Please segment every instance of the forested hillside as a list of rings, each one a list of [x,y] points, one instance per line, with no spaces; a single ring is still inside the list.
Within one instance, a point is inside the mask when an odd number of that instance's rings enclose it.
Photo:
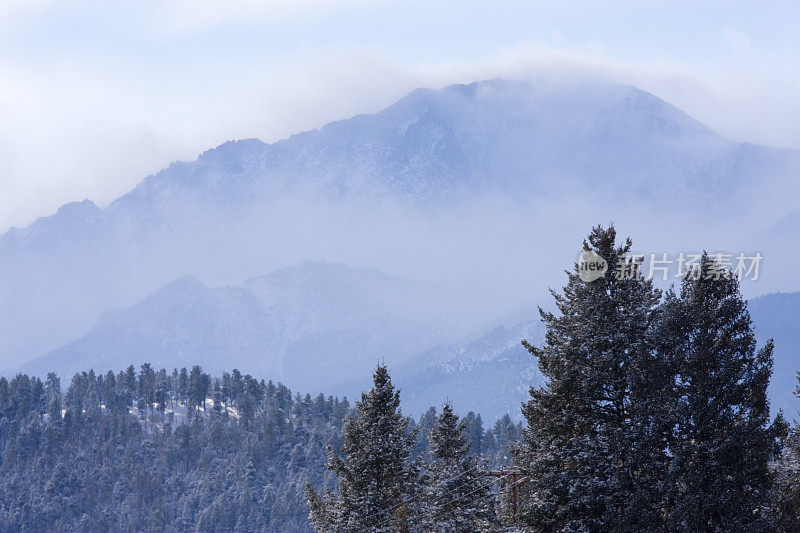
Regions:
[[[156,371],[147,363],[137,370],[132,367],[117,374],[90,371],[75,375],[63,392],[58,376],[50,374],[45,381],[21,374],[10,380],[0,377],[0,531],[310,531],[305,493],[306,484],[335,490],[336,477],[325,469],[327,443],[339,448],[344,419],[353,412],[347,399],[293,395],[284,385],[261,381],[235,371],[213,378],[196,366],[192,370]],[[509,462],[508,443],[520,439],[520,429],[506,417],[485,432],[480,416],[469,413],[465,435],[472,444],[471,453],[484,456],[492,466]],[[427,456],[428,434],[437,416],[433,408],[417,423],[409,419],[409,436],[414,430],[413,456]]]

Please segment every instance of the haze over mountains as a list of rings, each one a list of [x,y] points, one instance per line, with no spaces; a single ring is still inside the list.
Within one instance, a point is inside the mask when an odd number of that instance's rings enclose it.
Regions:
[[[237,286],[210,288],[191,276],[180,277],[129,308],[106,312],[86,335],[46,355],[23,365],[21,370],[34,375],[55,371],[64,376],[86,368],[102,368],[155,361],[159,365],[178,368],[200,362],[207,370],[220,373],[234,367],[291,384],[299,390],[324,391],[334,383],[368,376],[368,370],[381,360],[397,365],[419,352],[445,342],[461,342],[499,320],[506,309],[492,308],[493,296],[466,286],[415,282],[384,275],[373,269],[360,269],[320,262],[308,262],[248,280]]]
[[[650,251],[717,249],[753,251],[760,231],[776,235],[760,281],[748,288],[751,294],[800,288],[800,284],[781,263],[783,249],[800,224],[798,217],[781,218],[799,208],[797,178],[799,153],[726,140],[656,96],[631,87],[599,84],[555,84],[492,80],[439,90],[419,89],[380,113],[353,117],[270,145],[253,139],[226,143],[189,162],[173,163],[103,209],[87,200],[63,206],[57,213],[0,236],[0,367],[40,372],[86,365],[114,368],[145,359],[157,366],[188,365],[195,360],[214,372],[236,366],[289,382],[293,387],[324,388],[364,373],[382,357],[398,366],[439,346],[467,346],[502,324],[508,328],[538,317],[507,314],[532,302],[548,305],[547,287],[559,287],[585,233],[595,223],[615,221],[619,230]],[[449,370],[412,395],[431,402],[425,390],[458,381]],[[490,351],[507,362],[519,355],[499,340]],[[455,360],[470,351],[455,349]]]

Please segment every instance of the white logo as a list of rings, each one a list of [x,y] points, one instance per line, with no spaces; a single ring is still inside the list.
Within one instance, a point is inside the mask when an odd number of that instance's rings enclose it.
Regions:
[[[588,283],[596,280],[604,276],[608,269],[608,265],[604,258],[593,251],[589,250],[585,250],[580,254],[578,262],[578,273],[581,280]]]

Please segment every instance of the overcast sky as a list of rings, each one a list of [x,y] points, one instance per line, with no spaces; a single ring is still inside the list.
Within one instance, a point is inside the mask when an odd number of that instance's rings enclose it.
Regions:
[[[263,1],[144,0],[107,2],[0,0],[0,232],[10,225],[22,226],[67,202],[88,198],[102,206],[174,159],[194,159],[197,154],[228,139],[254,137],[270,142],[357,113],[377,111],[418,86],[434,87],[498,76],[520,78],[537,75],[589,77],[632,84],[666,99],[732,139],[800,149],[800,2],[674,2],[492,2],[267,0]]]

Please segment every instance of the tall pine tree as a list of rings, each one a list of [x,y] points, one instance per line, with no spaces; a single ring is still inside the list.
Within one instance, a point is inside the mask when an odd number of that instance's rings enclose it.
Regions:
[[[576,266],[561,294],[552,291],[559,314],[539,311],[547,329],[544,346],[539,349],[525,342],[526,348],[536,356],[546,383],[543,387],[530,389],[531,399],[522,407],[527,424],[522,445],[515,450],[515,462],[531,480],[520,489],[524,495],[521,519],[528,524],[542,530],[613,531],[651,530],[661,527],[658,488],[663,486],[666,467],[665,443],[668,426],[662,408],[669,375],[662,360],[653,356],[648,340],[648,333],[660,295],[632,263],[620,262],[618,258],[628,256],[632,245],[629,238],[621,247],[615,244],[616,232],[613,226],[606,229],[594,227],[583,250],[596,252],[609,266],[603,277],[589,282],[583,281]]]
[[[321,496],[308,486],[307,492],[311,523],[318,532],[409,531],[417,529],[417,524],[422,518],[418,508],[420,500],[417,493],[420,483],[420,470],[418,465],[410,461],[416,438],[415,431],[409,431],[410,420],[401,414],[399,393],[392,384],[386,366],[379,366],[373,376],[374,385],[356,404],[357,413],[345,422],[341,456],[328,446],[328,466],[339,478],[339,495],[328,494]]]
[[[481,459],[468,454],[471,445],[463,433],[467,422],[461,421],[449,404],[445,404],[430,433],[430,451],[429,478],[426,502],[429,507],[427,511],[425,530],[446,533],[464,533],[489,530],[492,519],[492,497],[489,482]]]
[[[770,424],[767,390],[772,370],[772,341],[757,351],[749,313],[739,291],[738,281],[706,254],[702,255],[699,266],[686,274],[679,295],[669,292],[664,302],[654,337],[658,340],[658,351],[673,362],[675,401],[672,414],[675,429],[669,444],[671,459],[668,499],[668,525],[676,531],[741,531],[770,530],[768,504],[772,482],[769,463],[778,451],[778,438],[785,431],[782,415]]]

